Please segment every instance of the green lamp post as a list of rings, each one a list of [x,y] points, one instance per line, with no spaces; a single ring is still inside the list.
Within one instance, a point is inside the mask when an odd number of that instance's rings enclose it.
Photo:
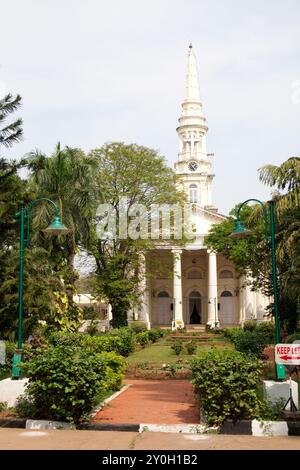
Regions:
[[[53,205],[55,209],[55,217],[53,223],[48,226],[43,232],[56,235],[69,233],[69,229],[61,222],[59,214],[59,209],[53,201],[47,198],[40,198],[30,203],[27,210],[22,202],[21,204],[20,211],[16,213],[16,218],[20,220],[20,239],[19,262],[19,292],[18,315],[18,343],[17,350],[13,357],[12,379],[20,379],[20,371],[19,364],[22,359],[22,331],[23,309],[23,285],[24,263],[24,249],[30,245],[30,217],[31,209],[40,202],[45,201]],[[26,233],[26,239],[25,236],[25,231]]]
[[[275,328],[275,332],[276,344],[280,342],[280,321],[278,303],[278,294],[277,275],[276,256],[275,233],[274,201],[272,200],[268,201],[269,209],[270,237],[268,233],[268,213],[266,204],[257,199],[248,199],[241,204],[238,209],[236,222],[234,231],[229,236],[233,238],[242,239],[252,232],[244,226],[240,219],[240,212],[243,206],[249,202],[257,202],[262,206],[264,219],[265,233],[265,238],[267,242],[271,241],[272,272],[273,284],[274,306]],[[283,364],[276,364],[276,375],[278,380],[285,380],[285,370]]]

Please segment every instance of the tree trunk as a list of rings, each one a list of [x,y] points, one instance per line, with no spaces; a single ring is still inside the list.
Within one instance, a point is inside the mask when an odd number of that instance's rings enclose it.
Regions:
[[[111,299],[110,303],[112,307],[112,321],[111,323],[113,328],[118,328],[128,326],[127,317],[127,313],[129,309],[129,306],[127,302],[116,302],[116,299]]]

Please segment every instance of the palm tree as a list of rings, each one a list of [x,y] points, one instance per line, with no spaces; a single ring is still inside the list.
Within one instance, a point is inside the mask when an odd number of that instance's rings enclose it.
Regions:
[[[271,187],[276,187],[277,190],[282,191],[287,191],[287,193],[282,195],[279,199],[277,206],[280,212],[285,209],[295,207],[300,205],[300,157],[291,157],[279,166],[271,165],[267,165],[259,169],[259,179],[265,184]]]
[[[19,118],[12,122],[8,124],[4,124],[6,119],[8,115],[17,110],[21,105],[21,96],[17,94],[14,98],[9,92],[4,98],[0,100],[0,146],[11,147],[14,143],[18,142],[22,139],[23,133],[22,124],[23,122],[21,118]]]
[[[300,306],[300,198],[300,157],[292,157],[279,166],[269,165],[262,167],[259,171],[259,176],[261,181],[269,186],[273,187],[278,191],[284,191],[275,197],[277,218],[278,218],[276,239],[277,244],[278,267],[280,274],[280,285],[281,315],[283,313],[291,328],[295,329],[299,320]]]
[[[98,200],[98,193],[95,182],[95,176],[97,172],[98,163],[96,157],[86,156],[81,149],[66,147],[62,149],[59,142],[50,158],[38,151],[33,152],[28,155],[28,167],[31,173],[29,180],[29,189],[34,193],[35,197],[47,197],[54,201],[59,207],[61,219],[70,230],[66,236],[53,239],[45,239],[38,235],[40,242],[46,243],[51,251],[54,243],[63,255],[65,267],[64,274],[69,300],[71,304],[74,291],[74,283],[78,276],[74,268],[74,258],[80,247],[88,244],[92,220]],[[38,228],[46,225],[50,222],[53,209],[49,204],[41,204],[34,208],[32,222]]]

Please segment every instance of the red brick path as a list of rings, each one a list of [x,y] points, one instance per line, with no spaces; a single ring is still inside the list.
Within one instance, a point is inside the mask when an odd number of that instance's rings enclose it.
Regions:
[[[124,382],[131,385],[128,389],[113,400],[93,418],[93,422],[112,423],[130,423],[169,424],[199,423],[199,407],[194,395],[193,387],[189,381],[185,380],[139,380],[129,379]]]

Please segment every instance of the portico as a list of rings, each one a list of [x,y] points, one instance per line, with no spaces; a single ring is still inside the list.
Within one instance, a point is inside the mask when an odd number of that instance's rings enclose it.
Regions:
[[[220,255],[203,248],[198,250],[175,249],[154,251],[148,254],[150,264],[158,266],[158,272],[163,265],[164,269],[149,280],[151,303],[149,319],[151,324],[177,327],[183,327],[189,325],[208,325],[212,327],[221,323],[226,324],[234,324],[239,322],[237,315],[238,298],[237,297],[239,281],[236,277],[234,267]]]

